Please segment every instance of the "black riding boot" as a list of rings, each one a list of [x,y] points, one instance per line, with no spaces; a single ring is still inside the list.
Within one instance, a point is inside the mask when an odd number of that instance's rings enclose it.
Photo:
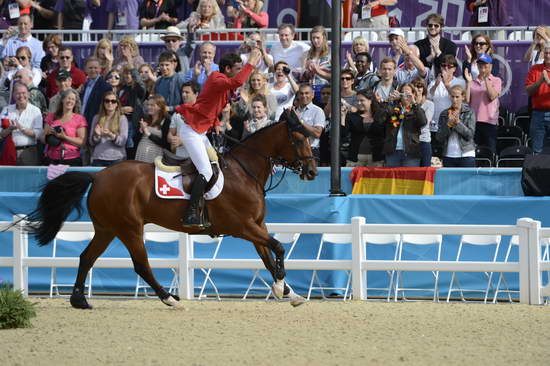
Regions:
[[[184,226],[201,227],[201,228],[205,226],[200,210],[201,206],[204,201],[204,193],[207,182],[203,175],[199,174],[195,180],[192,187],[191,192],[191,196],[185,217],[182,220]]]

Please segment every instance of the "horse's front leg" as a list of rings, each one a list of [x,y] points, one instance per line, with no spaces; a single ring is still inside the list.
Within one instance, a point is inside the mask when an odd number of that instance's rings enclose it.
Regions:
[[[273,258],[271,250],[267,246],[258,245],[254,242],[256,249],[264,264],[266,268],[271,274],[275,282],[272,286],[272,291],[275,297],[279,299],[284,297],[288,297],[291,305],[295,307],[300,305],[304,303],[305,299],[301,296],[295,293],[285,280],[278,280],[276,274],[276,262]],[[282,266],[284,271],[284,253],[283,255]]]

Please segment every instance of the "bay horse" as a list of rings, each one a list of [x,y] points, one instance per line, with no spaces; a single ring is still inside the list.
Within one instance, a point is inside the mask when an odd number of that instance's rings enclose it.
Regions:
[[[37,208],[24,218],[30,222],[28,229],[36,238],[39,245],[45,245],[53,240],[70,213],[75,209],[81,214],[81,200],[90,186],[87,202],[88,211],[94,227],[95,235],[80,256],[78,271],[70,301],[74,308],[92,309],[84,295],[84,280],[97,258],[103,253],[114,238],[118,237],[129,251],[135,271],[155,292],[162,302],[169,306],[178,306],[179,297],[168,293],[157,281],[152,273],[144,243],[144,224],[153,223],[171,230],[194,234],[205,233],[195,229],[184,228],[180,220],[188,200],[160,199],[154,192],[154,164],[135,161],[123,161],[95,173],[79,172],[68,172],[50,181],[42,188]],[[211,225],[207,233],[213,235],[229,235],[252,242],[263,263],[274,279],[272,290],[277,298],[288,297],[294,307],[306,301],[285,282],[284,247],[268,233],[265,222],[265,185],[276,163],[299,173],[302,180],[313,180],[317,174],[316,162],[313,157],[307,131],[301,124],[294,111],[285,111],[278,122],[262,129],[237,144],[224,154],[225,165],[222,169],[224,176],[224,186],[219,197],[206,202]]]

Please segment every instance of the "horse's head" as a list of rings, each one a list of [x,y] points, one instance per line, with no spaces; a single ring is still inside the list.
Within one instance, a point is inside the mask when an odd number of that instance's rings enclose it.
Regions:
[[[308,137],[311,135],[300,121],[294,110],[285,110],[281,116],[278,122],[286,122],[288,133],[290,143],[284,149],[282,153],[282,158],[286,160],[287,166],[295,172],[300,174],[300,178],[304,180],[313,180],[317,175],[317,168],[315,159],[312,152]]]

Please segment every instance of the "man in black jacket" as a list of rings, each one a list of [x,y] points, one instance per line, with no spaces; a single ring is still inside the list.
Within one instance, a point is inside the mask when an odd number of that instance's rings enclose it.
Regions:
[[[424,65],[428,68],[434,67],[434,76],[437,76],[441,70],[441,61],[443,56],[448,54],[451,55],[456,56],[457,48],[456,44],[452,41],[446,38],[442,37],[442,33],[444,25],[444,19],[440,14],[432,13],[427,18],[427,31],[428,35],[425,39],[418,40],[415,44],[418,48],[420,52],[420,58]]]

